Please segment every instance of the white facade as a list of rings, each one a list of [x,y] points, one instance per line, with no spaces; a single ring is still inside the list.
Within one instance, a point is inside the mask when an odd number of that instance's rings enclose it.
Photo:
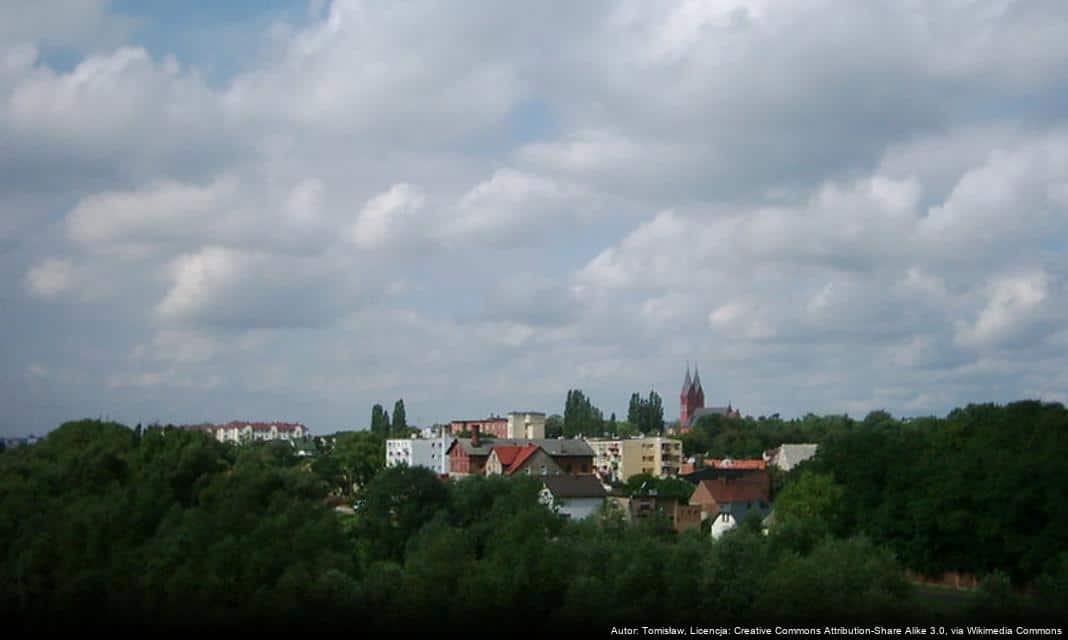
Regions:
[[[544,413],[536,412],[510,412],[507,418],[507,426],[506,437],[513,439],[545,439],[545,429],[546,417]]]
[[[540,495],[540,501],[556,511],[556,512],[574,520],[584,519],[593,515],[604,505],[605,497],[555,498],[549,488],[542,488]]]
[[[428,439],[416,438],[390,439],[386,441],[386,467],[405,465],[409,467],[422,466],[442,475],[449,473],[449,461],[446,453],[454,438],[449,436]]]
[[[301,424],[279,422],[275,423],[234,421],[223,425],[209,425],[205,428],[220,442],[243,443],[257,441],[302,439],[309,435],[308,429]]]
[[[717,539],[730,530],[737,526],[737,522],[732,514],[724,512],[717,514],[711,525],[711,536]]]
[[[784,471],[790,471],[798,465],[814,456],[818,449],[818,444],[784,444],[779,447],[765,452],[763,457],[767,461],[769,465],[778,467]]]

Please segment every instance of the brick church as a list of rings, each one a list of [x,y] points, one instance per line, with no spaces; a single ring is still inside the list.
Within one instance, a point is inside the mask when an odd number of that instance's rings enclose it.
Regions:
[[[705,398],[697,366],[694,367],[694,374],[691,379],[689,364],[687,364],[682,390],[680,394],[680,407],[679,428],[681,432],[686,432],[691,430],[698,419],[707,415],[718,415],[735,418],[741,417],[740,411],[729,404],[725,407],[705,407]]]

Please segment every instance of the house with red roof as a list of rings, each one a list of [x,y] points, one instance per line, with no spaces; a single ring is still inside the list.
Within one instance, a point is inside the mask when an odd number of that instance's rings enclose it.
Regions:
[[[723,473],[699,480],[696,488],[690,499],[690,504],[700,506],[702,512],[701,521],[711,520],[711,532],[713,537],[718,537],[741,522],[751,512],[755,512],[762,519],[770,513],[770,477],[765,470],[746,470],[730,469],[728,473]]]
[[[470,438],[459,438],[453,441],[446,454],[449,459],[450,468],[449,475],[454,477],[489,473],[507,475],[522,473],[533,475],[551,475],[555,474],[580,475],[593,473],[593,451],[585,441],[576,439],[502,439],[484,440],[477,428]]]

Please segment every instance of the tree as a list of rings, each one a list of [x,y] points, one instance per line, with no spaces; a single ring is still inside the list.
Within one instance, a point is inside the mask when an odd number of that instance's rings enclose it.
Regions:
[[[563,417],[558,414],[552,414],[546,418],[545,432],[547,438],[554,438],[561,437],[564,432],[564,424]]]
[[[333,490],[344,495],[350,495],[365,485],[385,466],[385,441],[381,436],[370,431],[341,432],[335,436],[333,447],[326,453],[318,457],[312,465],[312,470],[326,481]]]
[[[662,399],[655,391],[650,390],[649,397],[646,406],[647,415],[646,420],[647,427],[650,433],[662,433],[664,426],[664,415]]]
[[[403,437],[407,435],[408,427],[406,420],[406,416],[405,407],[403,399],[398,399],[395,404],[392,422],[392,432],[394,436]]]
[[[776,522],[782,523],[813,518],[818,519],[829,525],[835,521],[845,490],[835,483],[833,476],[814,472],[806,469],[802,471],[800,478],[787,486],[778,494],[775,504]]]
[[[372,408],[370,431],[375,434],[381,437],[386,437],[390,429],[390,421],[387,413],[380,404],[375,404]]]
[[[581,390],[568,390],[563,419],[563,432],[566,437],[575,437],[580,435],[589,436],[598,436],[604,433],[604,423],[603,414],[600,409],[596,408]]]
[[[627,421],[631,425],[641,431],[642,423],[642,401],[639,393],[633,393],[630,399]]]
[[[433,472],[425,468],[400,466],[386,469],[376,476],[368,484],[363,492],[364,505],[357,528],[362,534],[376,543],[374,551],[378,557],[400,559],[407,540],[434,517],[438,510],[445,508],[448,498],[447,488]]]

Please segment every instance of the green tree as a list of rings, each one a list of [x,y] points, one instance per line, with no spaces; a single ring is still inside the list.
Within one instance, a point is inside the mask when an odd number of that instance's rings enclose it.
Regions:
[[[556,438],[562,436],[564,433],[564,422],[563,417],[558,414],[552,414],[546,418],[546,438]]]
[[[780,492],[775,501],[776,522],[785,524],[796,520],[817,519],[829,524],[836,522],[845,490],[834,481],[833,476],[814,472],[806,469],[802,471],[800,478],[789,484]]]
[[[568,437],[587,436],[598,436],[604,434],[604,423],[603,414],[600,409],[596,408],[581,390],[568,390],[563,419],[563,434]]]
[[[664,413],[662,399],[656,392],[651,390],[647,401],[644,408],[646,412],[645,423],[649,433],[662,433],[664,429]]]
[[[397,437],[405,437],[408,433],[408,426],[406,420],[406,413],[403,399],[398,399],[395,404],[392,421],[392,434]]]
[[[316,458],[312,465],[312,470],[328,483],[334,492],[346,496],[352,495],[365,485],[385,466],[385,440],[379,435],[369,431],[339,432],[333,439],[333,444],[321,455]]]
[[[387,437],[390,430],[390,422],[388,414],[380,404],[375,404],[372,408],[370,430],[373,433],[381,437]]]
[[[640,394],[636,393],[632,393],[629,404],[627,418],[628,423],[640,431],[643,426],[642,414],[643,416],[642,400]]]
[[[400,559],[408,539],[445,507],[448,499],[447,489],[438,476],[427,468],[399,466],[385,469],[369,482],[362,493],[364,504],[356,530],[373,543],[369,551],[376,558]]]

